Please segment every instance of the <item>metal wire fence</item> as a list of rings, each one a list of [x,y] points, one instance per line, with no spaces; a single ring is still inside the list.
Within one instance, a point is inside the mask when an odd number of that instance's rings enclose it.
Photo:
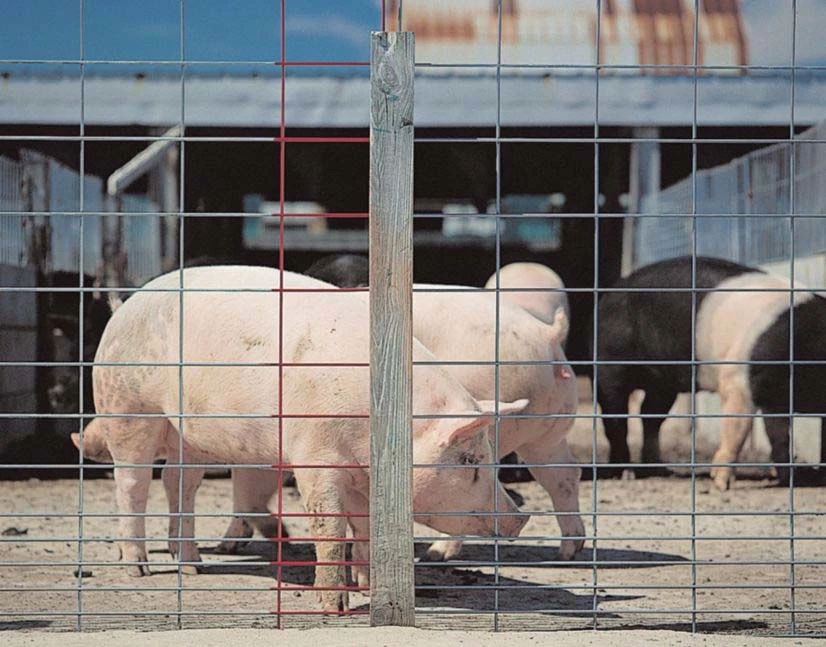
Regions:
[[[0,262],[6,265],[24,267],[41,262],[47,272],[77,272],[83,250],[83,272],[89,276],[97,277],[103,265],[103,242],[104,214],[110,211],[101,178],[87,175],[82,180],[77,172],[56,160],[34,151],[21,149],[19,161],[0,157],[3,172],[0,189],[3,195],[3,211],[8,212],[0,216],[0,226],[4,234]],[[140,285],[161,272],[160,251],[161,222],[160,217],[126,218],[119,242],[125,256],[131,260],[131,266],[124,279],[133,285]],[[147,195],[125,194],[119,198],[121,211],[137,214],[156,213],[160,210]],[[45,226],[45,247],[40,258],[32,258],[32,245],[37,229]],[[80,215],[81,193],[84,197],[84,215]],[[40,214],[48,214],[46,221]]]
[[[416,77],[431,90],[415,99],[417,131],[413,377],[413,457],[414,555],[382,555],[414,562],[417,625],[490,630],[644,628],[773,636],[825,636],[823,437],[802,427],[826,414],[823,404],[796,410],[796,389],[823,358],[809,355],[803,335],[786,335],[788,354],[766,359],[748,353],[771,326],[744,306],[734,329],[747,330],[748,354],[722,358],[708,354],[699,334],[704,300],[732,293],[766,300],[779,321],[791,310],[791,327],[817,299],[795,283],[799,258],[823,251],[823,126],[811,129],[826,68],[797,59],[798,1],[781,14],[789,55],[781,62],[746,57],[740,3],[693,0],[656,3],[592,0],[576,2],[383,2],[365,9],[364,53],[370,30],[414,29],[419,43]],[[367,195],[366,150],[370,99],[363,60],[315,46],[292,55],[291,44],[318,30],[288,0],[268,4],[253,22],[238,14],[224,21],[260,38],[259,57],[214,56],[191,21],[203,8],[187,0],[166,3],[163,55],[91,48],[88,30],[101,19],[100,7],[78,0],[77,52],[54,58],[23,55],[0,58],[12,76],[61,65],[71,97],[48,107],[51,119],[75,115],[58,133],[19,116],[0,130],[0,429],[14,441],[0,445],[0,625],[11,630],[366,625],[369,608],[369,487],[367,307],[364,275],[340,290],[288,275],[330,251],[367,251]],[[720,364],[748,383],[750,370],[787,368],[772,380],[787,397],[764,420],[792,422],[782,438],[752,434],[735,455],[719,457],[720,427],[757,417],[755,406],[711,411],[697,406],[697,392]],[[601,344],[612,334],[599,298],[653,292],[680,300],[684,319],[667,321],[659,341],[689,332],[678,356],[610,356]],[[671,400],[651,384],[644,400],[630,392],[632,408],[608,409],[605,380],[620,369],[666,371],[688,371],[680,389],[693,395],[653,437]],[[690,268],[676,281],[618,288],[622,224],[630,216],[635,266],[687,254]],[[783,263],[791,282],[754,286],[706,284],[700,254],[751,264]],[[752,103],[724,128],[704,113],[704,97],[724,103],[728,88],[750,81],[776,99],[769,129]],[[218,264],[231,239],[240,241],[231,260],[272,269],[230,273],[193,266]],[[508,265],[526,259],[554,267],[559,275],[507,274]],[[117,172],[136,183],[133,195],[103,184]],[[630,426],[630,454],[617,451],[617,420]],[[732,161],[719,169],[699,170],[706,150]],[[253,215],[240,206],[262,194],[270,211]],[[479,434],[481,412],[490,413],[491,434]],[[738,481],[707,477],[736,467]],[[550,35],[565,44],[561,51],[541,47]],[[322,30],[348,33],[346,23],[327,22]],[[688,177],[661,191],[659,179]],[[523,464],[501,465],[513,449]],[[466,541],[461,548],[434,527]],[[134,288],[171,269],[145,290]]]
[[[793,246],[796,258],[801,259],[822,253],[826,247],[826,230],[822,217],[826,212],[826,203],[819,184],[826,167],[826,149],[822,144],[826,127],[821,123],[796,137],[796,144],[786,142],[762,148],[723,165],[700,171],[662,190],[643,196],[641,213],[668,215],[702,214],[703,218],[638,218],[635,225],[635,267],[690,253],[694,250],[694,228],[696,225],[696,253],[726,258],[749,265],[761,265],[790,259]],[[793,203],[795,219],[793,245],[789,221]]]

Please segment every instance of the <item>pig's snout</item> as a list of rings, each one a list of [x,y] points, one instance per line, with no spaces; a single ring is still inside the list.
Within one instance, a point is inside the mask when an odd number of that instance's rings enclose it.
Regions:
[[[490,529],[486,534],[501,537],[514,537],[518,536],[531,517],[526,514],[514,511],[513,513],[503,514],[497,515],[496,521],[490,516],[488,522]]]
[[[505,491],[501,490],[497,497],[498,500],[496,514],[481,514],[477,517],[483,526],[479,534],[483,535],[505,537],[514,537],[519,535],[531,516],[520,512],[515,504]]]

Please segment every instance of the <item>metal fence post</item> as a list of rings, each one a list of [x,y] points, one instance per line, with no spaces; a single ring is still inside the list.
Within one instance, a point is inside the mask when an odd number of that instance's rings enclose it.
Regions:
[[[371,314],[371,401],[370,424],[371,435],[370,498],[371,624],[413,626],[415,606],[413,559],[412,468],[412,265],[413,157],[413,100],[414,34],[410,32],[372,32],[371,37],[371,89],[369,230]]]

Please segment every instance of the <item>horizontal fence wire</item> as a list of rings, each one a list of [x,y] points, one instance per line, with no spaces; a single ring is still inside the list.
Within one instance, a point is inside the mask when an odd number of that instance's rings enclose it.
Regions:
[[[628,1],[593,0],[573,11],[591,18],[585,31],[573,23],[544,40],[569,43],[558,61],[530,54],[518,44],[569,11],[559,3],[465,0],[452,4],[385,0],[371,10],[359,50],[334,61],[302,54],[299,3],[277,2],[272,56],[204,57],[187,25],[198,6],[179,0],[173,48],[160,59],[93,50],[94,5],[78,0],[79,56],[0,54],[3,82],[13,88],[61,81],[76,89],[77,121],[61,125],[0,122],[0,625],[7,631],[346,626],[367,624],[369,505],[343,510],[317,503],[309,477],[362,481],[370,459],[330,452],[367,421],[367,410],[290,408],[282,403],[293,374],[316,376],[313,386],[334,393],[342,374],[369,367],[367,362],[298,359],[284,334],[297,302],[337,298],[333,287],[268,286],[190,286],[187,264],[218,251],[214,260],[303,271],[325,253],[367,253],[367,113],[342,125],[334,121],[337,97],[309,93],[300,81],[339,79],[327,92],[364,92],[370,29],[412,29],[422,49],[416,80],[447,80],[444,100],[463,106],[467,121],[417,126],[415,208],[416,304],[444,298],[440,316],[461,319],[467,332],[450,351],[413,357],[415,370],[474,376],[492,385],[484,400],[520,399],[509,387],[516,371],[543,376],[566,370],[577,388],[574,404],[485,416],[492,429],[487,455],[414,457],[414,479],[431,472],[445,483],[441,496],[415,502],[416,621],[420,627],[487,631],[640,628],[802,638],[826,636],[822,422],[826,409],[794,411],[795,385],[823,362],[804,353],[794,334],[782,359],[704,358],[692,335],[691,350],[675,359],[601,357],[600,298],[655,295],[687,299],[693,323],[706,299],[736,294],[793,301],[825,286],[826,200],[821,180],[826,162],[825,125],[798,116],[817,93],[826,65],[800,56],[800,2],[793,0],[782,14],[791,39],[788,60],[727,59],[720,39],[743,30],[721,2],[651,3],[650,18]],[[189,355],[199,342],[189,334],[191,299],[218,300],[235,296],[279,304],[268,328],[277,351],[250,361]],[[163,362],[144,357],[153,340],[137,341],[128,362],[95,358],[110,311],[149,294],[177,302],[173,354]],[[666,414],[632,393],[630,409],[605,415],[600,380],[615,370],[686,370],[692,394],[676,399],[659,434],[660,462],[642,460],[651,427]],[[507,342],[511,298],[569,300],[565,353],[513,353]],[[202,120],[192,80],[249,77],[266,86],[267,123],[242,127]],[[718,396],[698,390],[701,371],[785,369],[786,397],[778,411],[724,410]],[[788,121],[770,128],[727,117],[718,127],[704,112],[704,94],[738,82],[787,86]],[[673,73],[694,103],[686,115],[654,128],[627,125],[612,113],[617,86],[634,100],[635,79],[662,79]],[[510,80],[530,79],[549,92],[573,80],[589,85],[591,123],[555,126],[556,99],[547,94],[548,116],[523,125],[508,113]],[[163,410],[95,411],[95,376],[105,371],[169,373],[172,402]],[[162,456],[120,457],[116,466],[80,456],[71,440],[94,443],[94,424],[170,423]],[[168,83],[173,123],[98,123],[95,91],[118,78],[151,94],[155,83]],[[235,370],[279,375],[270,404],[196,410],[188,375],[205,368],[217,384],[215,398],[232,389]],[[245,445],[244,432],[260,422],[278,436],[278,453],[234,461],[195,454],[176,428],[231,429],[233,444]],[[789,287],[699,287],[700,256],[717,256],[788,278]],[[692,257],[689,286],[615,287],[619,275],[679,255]],[[125,509],[116,503],[117,470],[154,474],[145,509]],[[553,267],[566,281],[559,287],[507,282],[507,264],[525,259]],[[328,423],[328,444],[299,459],[281,454],[286,433]],[[526,442],[508,463],[515,426],[546,434],[539,424],[564,431],[570,455]],[[480,411],[415,410],[412,428],[482,419]],[[737,457],[716,457],[723,427],[735,421],[754,426]],[[454,527],[461,553],[434,527],[471,514],[489,521],[489,536]],[[124,190],[109,182],[155,145],[165,147]],[[610,419],[629,427],[630,455],[613,456],[604,434]],[[637,50],[657,59],[611,58],[635,24],[642,31]],[[487,478],[490,510],[471,509],[470,484]],[[494,103],[475,107],[465,78],[487,83]],[[461,312],[465,297],[475,295],[490,306],[477,321]],[[466,61],[456,43],[473,33],[489,34]],[[176,288],[141,286],[168,270],[183,278]],[[192,474],[204,472],[193,511],[183,505]],[[708,476],[726,466],[738,476],[722,492]],[[788,421],[783,453],[770,441],[771,426]],[[507,525],[522,512],[531,515],[518,537],[507,537]],[[145,541],[146,555],[122,554],[118,541]],[[309,127],[303,111],[328,115],[330,126]],[[324,608],[317,598],[339,600],[347,593],[348,607]],[[364,298],[368,287],[347,287],[351,298]],[[584,544],[574,555],[564,554],[575,538]],[[432,284],[474,284],[472,290]]]

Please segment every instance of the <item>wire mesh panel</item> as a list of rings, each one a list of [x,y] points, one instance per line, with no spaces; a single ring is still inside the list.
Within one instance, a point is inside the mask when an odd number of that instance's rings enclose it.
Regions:
[[[253,0],[243,4],[174,0],[112,6],[99,0],[34,3],[0,28],[0,621],[9,630],[366,626],[370,607],[370,403],[368,253],[383,255],[381,283],[393,286],[402,265],[380,241],[368,248],[370,156],[370,31],[414,31],[416,47],[415,125],[412,344],[412,492],[414,553],[379,557],[414,562],[417,626],[491,631],[638,628],[767,636],[824,636],[824,541],[823,313],[826,56],[819,39],[826,13],[814,0],[665,0],[300,2]],[[373,72],[390,102],[400,73],[387,59]],[[409,178],[386,167],[377,176],[407,195]]]

